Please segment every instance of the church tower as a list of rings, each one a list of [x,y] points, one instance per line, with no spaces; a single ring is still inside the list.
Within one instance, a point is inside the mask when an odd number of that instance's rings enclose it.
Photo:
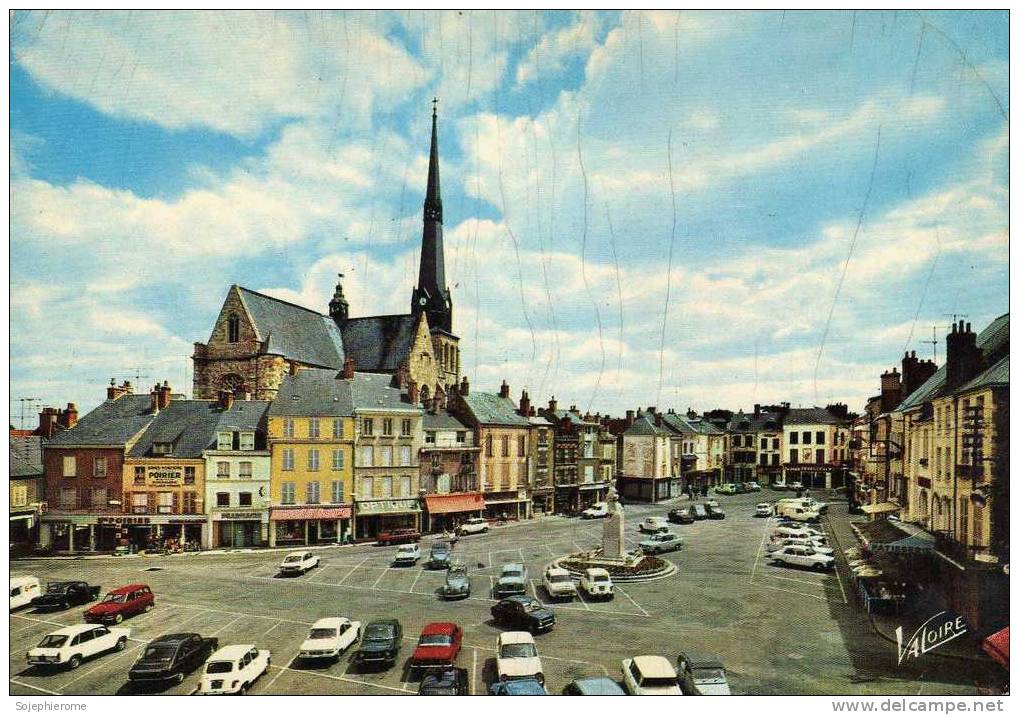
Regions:
[[[411,312],[416,316],[423,312],[427,314],[430,328],[452,333],[452,312],[451,297],[445,280],[442,226],[442,205],[440,185],[437,132],[437,100],[433,100],[431,144],[426,195],[423,208],[423,230],[418,283],[412,294]]]

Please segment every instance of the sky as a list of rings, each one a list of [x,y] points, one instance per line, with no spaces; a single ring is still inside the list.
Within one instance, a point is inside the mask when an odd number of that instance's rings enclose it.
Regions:
[[[417,270],[433,96],[438,102],[446,261],[463,369],[475,390],[527,389],[533,400],[616,414],[635,407],[744,409],[781,401],[804,406],[844,402],[857,411],[907,349],[943,362],[945,328],[960,313],[978,330],[1008,309],[1008,12],[431,12],[17,12],[11,20],[11,398],[15,424],[23,396],[57,407],[73,400],[84,413],[102,401],[110,377],[190,392],[192,343],[206,341],[231,283],[325,311],[340,271],[353,316],[408,311]]]

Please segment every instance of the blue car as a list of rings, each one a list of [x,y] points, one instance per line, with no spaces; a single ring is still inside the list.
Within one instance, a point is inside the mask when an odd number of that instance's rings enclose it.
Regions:
[[[621,686],[612,679],[606,677],[586,677],[575,680],[565,687],[563,691],[563,695],[627,695]]]
[[[540,682],[533,678],[525,678],[513,680],[496,682],[491,687],[489,692],[493,695],[548,695],[549,693]]]

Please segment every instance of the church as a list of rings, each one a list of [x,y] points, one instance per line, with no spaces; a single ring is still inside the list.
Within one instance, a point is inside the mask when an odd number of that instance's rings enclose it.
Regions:
[[[459,339],[452,331],[452,301],[445,277],[437,130],[437,113],[433,102],[431,141],[418,281],[412,292],[409,314],[351,317],[342,286],[342,274],[325,314],[236,285],[230,288],[207,343],[195,343],[193,357],[193,398],[216,399],[222,390],[248,395],[251,399],[273,400],[285,375],[297,373],[301,368],[351,369],[391,375],[400,387],[417,383],[422,401],[437,396],[441,402],[458,383],[461,365]]]

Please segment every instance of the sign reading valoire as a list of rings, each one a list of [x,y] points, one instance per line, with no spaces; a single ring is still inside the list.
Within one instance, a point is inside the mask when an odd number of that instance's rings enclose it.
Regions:
[[[180,486],[183,482],[183,467],[168,466],[146,467],[146,486]]]

